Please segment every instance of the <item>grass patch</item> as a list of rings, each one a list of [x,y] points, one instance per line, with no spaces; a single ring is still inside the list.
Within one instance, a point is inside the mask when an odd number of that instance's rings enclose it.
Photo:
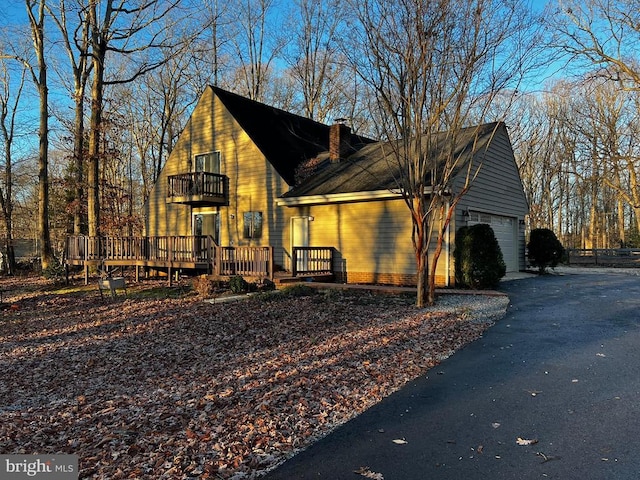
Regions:
[[[97,287],[96,285],[68,285],[63,287],[55,288],[51,289],[50,293],[56,295],[61,295],[94,292],[96,291]]]
[[[192,288],[188,286],[157,286],[155,287],[127,292],[129,298],[147,299],[179,299],[194,295],[194,292]]]

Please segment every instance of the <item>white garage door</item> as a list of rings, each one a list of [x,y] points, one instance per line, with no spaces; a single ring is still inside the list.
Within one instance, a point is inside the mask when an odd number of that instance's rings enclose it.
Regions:
[[[500,246],[506,266],[507,272],[519,271],[517,252],[517,219],[513,217],[509,217],[485,214],[471,211],[469,217],[468,226],[480,223],[489,224],[492,228]]]

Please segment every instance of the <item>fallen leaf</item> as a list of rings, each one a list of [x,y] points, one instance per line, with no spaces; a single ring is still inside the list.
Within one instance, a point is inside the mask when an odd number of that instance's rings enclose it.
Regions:
[[[531,445],[538,443],[538,440],[536,439],[524,439],[520,437],[518,437],[516,441],[517,444],[522,446],[526,446]]]
[[[394,438],[393,443],[401,445],[409,443],[406,440],[402,439],[395,439]]]
[[[492,423],[492,427],[495,429],[499,428],[501,425],[501,424],[497,422],[493,422],[495,423]]]
[[[357,470],[353,472],[367,478],[374,480],[384,480],[383,474],[379,473],[373,472],[368,468],[370,467],[362,467]]]
[[[0,311],[0,364],[0,384],[11,386],[0,390],[0,451],[7,454],[28,451],[71,451],[80,457],[80,478],[257,478],[292,454],[382,400],[412,380],[438,367],[439,361],[481,336],[490,324],[472,320],[473,315],[439,310],[438,306],[417,312],[411,298],[344,292],[299,297],[279,296],[266,300],[211,304],[192,296],[161,298],[134,295],[138,292],[166,289],[166,281],[147,279],[130,287],[129,298],[120,297],[109,302],[97,301],[95,288],[68,294],[50,293],[47,284],[0,277],[6,305],[19,304],[19,312]]]

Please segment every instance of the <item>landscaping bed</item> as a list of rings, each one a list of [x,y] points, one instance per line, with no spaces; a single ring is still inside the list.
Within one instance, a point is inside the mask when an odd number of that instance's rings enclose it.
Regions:
[[[254,478],[384,398],[482,334],[495,318],[474,316],[473,295],[446,308],[415,309],[413,296],[394,296],[330,290],[307,294],[307,289],[259,295],[234,303],[209,303],[180,286],[169,289],[150,281],[127,286],[128,296],[101,299],[97,287],[56,288],[41,280],[2,279],[3,307],[0,319],[0,450],[5,454],[77,454],[80,462],[80,478],[202,478]],[[506,307],[506,297],[491,297],[500,312]]]

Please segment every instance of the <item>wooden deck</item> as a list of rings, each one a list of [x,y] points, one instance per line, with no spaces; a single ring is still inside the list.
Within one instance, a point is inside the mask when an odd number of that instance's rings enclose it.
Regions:
[[[139,280],[140,269],[148,270],[153,269],[166,271],[170,282],[173,273],[186,270],[191,272],[209,275],[215,278],[226,279],[236,275],[254,279],[267,279],[274,281],[274,254],[272,246],[256,247],[233,247],[216,245],[212,237],[208,236],[99,237],[79,236],[69,236],[66,243],[65,262],[67,266],[82,266],[84,270],[85,282],[88,283],[90,268],[108,269],[112,267],[135,267],[136,282]],[[291,278],[299,281],[304,278],[321,278],[326,281],[334,276],[332,247],[294,247],[292,254],[292,265]]]
[[[175,271],[186,270],[222,278],[240,275],[244,277],[273,279],[273,247],[223,247],[216,245],[211,236],[167,236],[145,237],[101,237],[73,236],[67,238],[65,264],[70,265],[83,266],[85,273],[85,281],[87,281],[90,267],[106,268],[119,266],[126,267],[136,267],[136,280],[139,280],[139,268],[165,270],[170,279]]]

